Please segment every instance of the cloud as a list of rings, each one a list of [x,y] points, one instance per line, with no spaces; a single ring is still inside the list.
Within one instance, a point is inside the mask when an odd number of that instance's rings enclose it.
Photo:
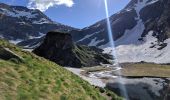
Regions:
[[[64,5],[68,7],[72,7],[74,3],[73,0],[29,0],[28,7],[28,8],[35,9],[39,9],[39,10],[44,12],[45,11],[50,7],[51,7],[59,5]]]

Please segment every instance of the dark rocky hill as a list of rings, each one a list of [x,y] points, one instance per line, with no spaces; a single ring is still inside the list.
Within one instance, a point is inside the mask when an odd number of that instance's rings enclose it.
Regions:
[[[89,47],[81,45],[77,45],[73,43],[71,35],[67,33],[55,32],[49,32],[48,34],[47,32],[46,38],[45,38],[43,43],[33,51],[33,52],[39,56],[41,56],[45,58],[55,62],[63,66],[78,67],[89,67],[93,66],[100,65],[100,63],[110,64],[109,59],[110,58],[112,58],[109,55],[105,54],[102,53],[103,50],[95,48],[96,47]]]

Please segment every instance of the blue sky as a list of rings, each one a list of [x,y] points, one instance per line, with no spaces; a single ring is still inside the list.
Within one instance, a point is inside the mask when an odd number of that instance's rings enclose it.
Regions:
[[[63,5],[62,6],[61,2],[50,7],[47,8],[49,9],[44,10],[44,13],[53,20],[57,22],[58,22],[78,28],[83,28],[91,25],[100,20],[105,18],[106,17],[105,15],[104,0],[64,0],[66,1],[70,1],[70,3],[63,3]],[[108,2],[109,14],[111,15],[117,12],[125,7],[130,0],[108,0]],[[13,5],[28,6],[28,3],[30,3],[30,1],[37,1],[35,0],[0,0],[0,2],[1,2]],[[71,2],[71,1],[75,4],[70,4]],[[57,1],[61,1],[63,0],[59,0]],[[43,0],[40,1],[43,2]],[[47,1],[49,0],[44,0]],[[42,6],[44,7],[43,4]],[[54,0],[50,0],[52,1]]]

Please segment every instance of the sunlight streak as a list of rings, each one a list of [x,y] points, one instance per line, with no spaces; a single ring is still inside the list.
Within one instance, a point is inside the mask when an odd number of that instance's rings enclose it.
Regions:
[[[115,62],[116,67],[121,68],[121,67],[118,62],[117,59],[115,47],[114,41],[113,34],[110,21],[109,16],[108,5],[107,0],[104,0],[105,8],[106,17],[108,18],[106,18],[107,22],[107,26],[109,39],[110,43],[110,47],[114,48],[113,53],[112,51],[112,56]],[[126,100],[130,100],[128,98],[128,96],[125,86],[123,85],[124,83],[124,81],[121,76],[121,70],[117,71],[118,75],[118,79],[120,83],[119,87],[121,92],[121,94]]]

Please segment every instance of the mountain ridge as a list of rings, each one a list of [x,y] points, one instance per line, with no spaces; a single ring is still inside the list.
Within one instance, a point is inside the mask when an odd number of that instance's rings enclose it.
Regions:
[[[169,63],[170,61],[168,58],[169,54],[169,39],[170,27],[169,22],[170,16],[169,14],[170,0],[132,0],[124,9],[117,13],[112,15],[109,19],[110,19],[113,34],[113,38],[115,42],[115,48],[109,47],[109,43],[107,27],[106,20],[103,20],[96,23],[91,26],[79,31],[74,31],[70,33],[74,36],[73,37],[74,41],[76,41],[76,43],[90,46],[96,46],[105,50],[105,53],[110,53],[115,50],[116,52],[117,58],[119,62],[140,62],[142,61],[158,63]]]
[[[110,19],[113,35],[113,39],[115,40],[115,44],[116,48],[113,48],[109,47],[109,42],[107,26],[106,19],[100,21],[88,27],[82,29],[74,30],[74,29],[69,31],[73,38],[73,41],[77,44],[85,45],[90,46],[95,46],[99,48],[105,49],[104,53],[111,53],[115,49],[120,62],[133,62],[140,62],[142,61],[158,63],[168,63],[170,62],[168,58],[169,54],[169,48],[170,26],[170,20],[169,9],[170,1],[168,0],[133,0],[129,2],[129,3],[125,8],[110,17]],[[23,46],[27,48],[35,48],[41,44],[44,38],[43,36],[42,38],[35,39],[37,38],[29,39],[27,40],[19,43],[20,46]],[[166,61],[162,60],[166,58]],[[127,50],[123,49],[126,48]]]
[[[71,27],[60,23],[54,22],[48,17],[40,11],[36,9],[28,9],[27,7],[19,6],[13,6],[2,3],[0,5],[0,25],[1,23],[0,32],[0,37],[6,39],[15,44],[17,44],[20,42],[26,41],[34,39],[43,37],[47,32],[52,30],[65,31],[75,30],[76,28]]]

